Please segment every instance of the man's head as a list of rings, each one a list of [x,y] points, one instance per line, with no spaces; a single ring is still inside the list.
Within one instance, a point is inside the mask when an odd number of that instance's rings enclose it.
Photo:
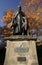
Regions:
[[[21,6],[18,6],[18,11],[21,11]]]

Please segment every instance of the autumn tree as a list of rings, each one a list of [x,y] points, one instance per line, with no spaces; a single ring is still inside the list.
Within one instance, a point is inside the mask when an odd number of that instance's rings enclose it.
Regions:
[[[29,26],[30,30],[29,28],[30,33],[34,34],[35,35],[35,33],[38,39],[41,35],[40,41],[42,44],[42,38],[41,40],[42,36],[42,6],[40,6],[42,2],[42,0],[21,0],[20,5],[21,5],[23,10],[28,18],[29,24]],[[34,33],[33,32],[34,30]]]
[[[4,35],[9,35],[13,33],[10,31],[10,29],[12,22],[11,23],[12,19],[12,18],[14,14],[14,10],[12,9],[8,9],[10,10],[6,10],[4,13],[4,16],[2,18],[3,22],[7,23],[6,24],[6,27],[5,25],[3,31]]]
[[[21,2],[20,3],[23,9],[23,10],[27,16],[29,21],[30,21],[30,28],[31,28],[34,29],[32,28],[36,29],[36,34],[38,32],[39,28],[42,28],[42,14],[41,16],[42,11],[42,7],[40,7],[41,0],[21,0]]]

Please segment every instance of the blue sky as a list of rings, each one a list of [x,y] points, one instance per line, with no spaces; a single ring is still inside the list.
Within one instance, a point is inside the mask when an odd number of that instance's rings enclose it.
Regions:
[[[1,20],[5,10],[9,9],[13,8],[12,9],[16,10],[19,4],[20,0],[0,0],[0,26],[4,26],[6,24],[3,22],[1,22]]]
[[[5,11],[12,8],[12,9],[16,10],[19,4],[19,2],[22,0],[0,0],[0,26],[4,26],[6,24],[3,22],[1,22],[2,17],[4,13],[4,11]],[[41,8],[42,6],[42,0],[41,1],[41,3],[39,5]],[[40,14],[41,15],[42,17],[42,14]]]

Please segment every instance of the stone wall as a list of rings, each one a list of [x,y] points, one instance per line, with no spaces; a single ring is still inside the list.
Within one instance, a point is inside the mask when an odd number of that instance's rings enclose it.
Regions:
[[[7,44],[6,55],[4,65],[38,65],[38,62],[36,50],[36,41],[34,40],[16,40],[18,41],[14,40],[16,41],[12,40],[14,41],[8,40],[7,39]]]

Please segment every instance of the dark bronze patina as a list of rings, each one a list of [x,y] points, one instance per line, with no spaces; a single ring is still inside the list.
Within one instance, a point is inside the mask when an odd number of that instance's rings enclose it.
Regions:
[[[19,5],[18,10],[14,17],[13,16],[12,25],[11,27],[13,31],[13,35],[27,35],[28,33],[29,24],[28,26],[28,20],[25,14],[24,13],[23,11],[22,13],[21,6],[20,7]]]

